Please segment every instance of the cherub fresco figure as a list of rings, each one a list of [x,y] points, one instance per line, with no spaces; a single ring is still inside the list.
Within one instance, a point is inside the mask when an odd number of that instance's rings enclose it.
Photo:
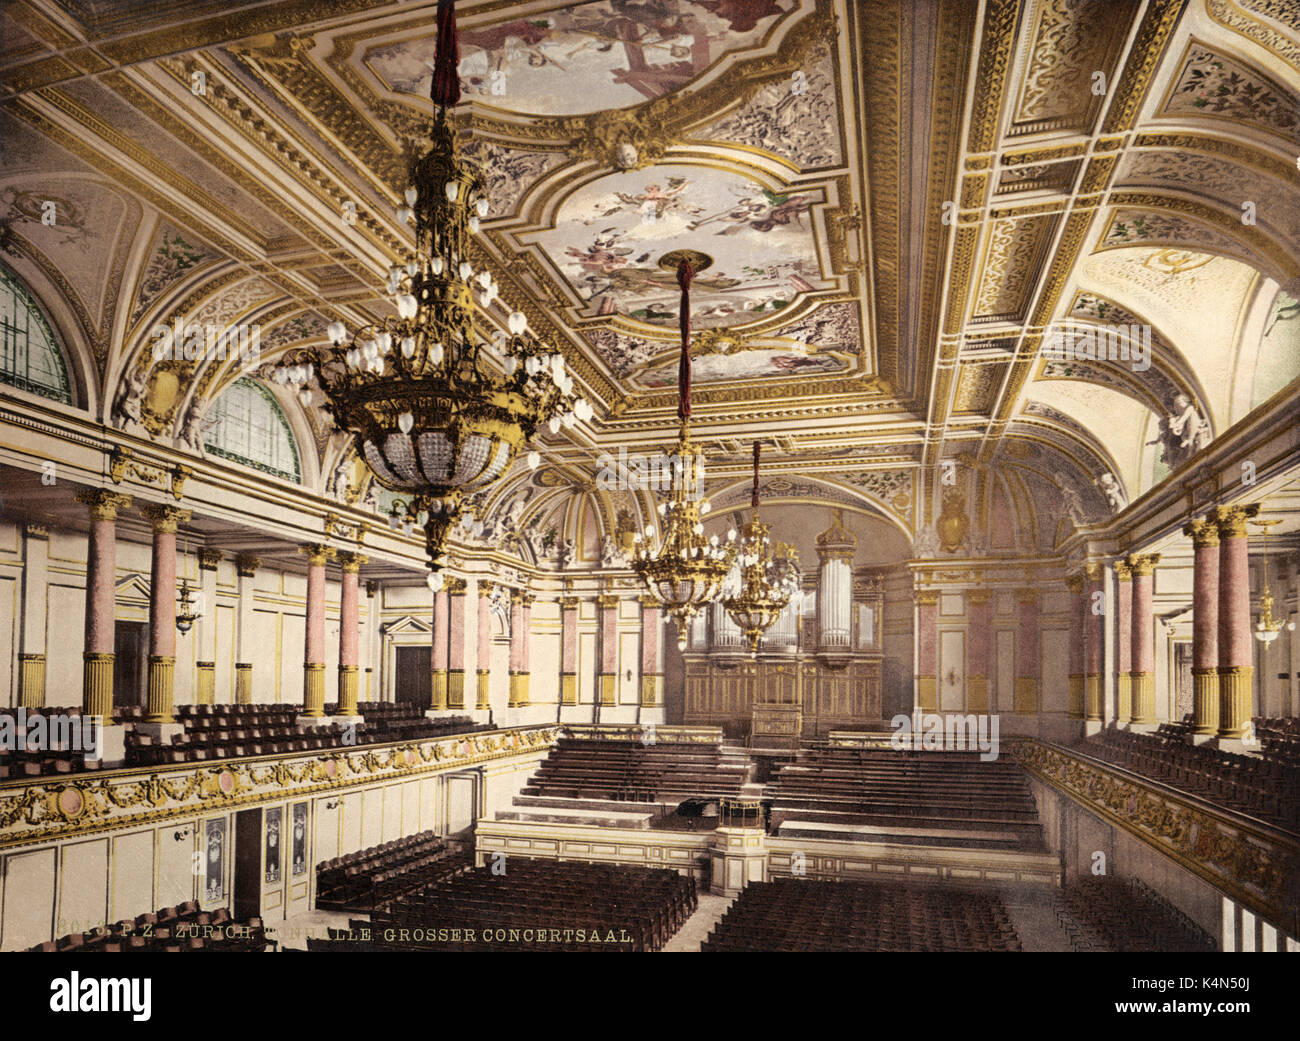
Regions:
[[[1127,501],[1122,488],[1113,474],[1103,473],[1098,480],[1098,484],[1106,498],[1111,509],[1117,512],[1126,507]]]

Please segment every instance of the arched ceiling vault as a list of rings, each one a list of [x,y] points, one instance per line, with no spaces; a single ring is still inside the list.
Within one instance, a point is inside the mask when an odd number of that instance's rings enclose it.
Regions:
[[[542,440],[544,467],[511,477],[483,507],[489,516],[531,487],[527,516],[611,534],[650,515],[652,495],[589,488],[600,452],[658,450],[673,437],[676,290],[657,259],[685,245],[715,257],[695,285],[696,435],[709,447],[719,488],[743,482],[748,441],[769,442],[768,479],[813,482],[871,502],[913,538],[931,528],[944,505],[943,462],[963,458],[972,510],[1015,512],[1019,539],[1041,545],[1053,515],[1042,482],[1071,487],[1086,525],[1106,512],[1096,482],[1108,472],[1132,499],[1157,480],[1150,442],[1183,397],[1217,435],[1300,373],[1288,326],[1300,288],[1300,170],[1300,18],[1272,0],[686,0],[663,6],[596,0],[461,0],[464,148],[487,169],[491,210],[474,245],[476,266],[493,268],[507,300],[563,352],[597,409],[594,421]],[[260,367],[288,348],[318,342],[328,321],[358,325],[383,313],[382,272],[409,244],[395,216],[409,152],[425,134],[433,4],[377,0],[227,10],[206,0],[160,5],[21,0],[0,11],[0,249],[57,318],[88,413],[115,423],[122,394],[139,393],[149,435],[174,441],[247,366],[235,359],[202,364],[151,358],[156,329],[180,319],[260,332]],[[1043,336],[1061,328],[1100,330],[1115,322],[1151,328],[1153,355],[1149,369],[1084,358],[1065,365],[1042,357]],[[322,488],[346,451],[318,407],[279,395],[314,459],[305,470]],[[560,497],[577,493],[589,507],[556,512]]]

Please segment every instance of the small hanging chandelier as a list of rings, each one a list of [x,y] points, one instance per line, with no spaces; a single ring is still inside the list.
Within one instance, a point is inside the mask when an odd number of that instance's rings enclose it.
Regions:
[[[433,147],[414,163],[398,220],[415,226],[415,250],[404,263],[389,268],[387,289],[397,313],[356,331],[350,341],[342,321],[329,324],[329,345],[294,353],[272,372],[273,381],[296,387],[306,405],[318,389],[337,427],[351,434],[357,451],[383,487],[411,497],[410,515],[418,517],[425,532],[432,586],[440,585],[446,541],[460,516],[462,498],[484,489],[503,477],[542,423],[553,433],[592,417],[591,405],[573,396],[574,381],[560,352],[546,348],[528,329],[525,314],[513,310],[493,336],[505,375],[486,364],[488,350],[479,330],[497,322],[498,286],[488,270],[475,272],[469,258],[469,242],[489,208],[479,168],[461,156],[447,110],[460,100],[457,38],[453,0],[440,0],[437,13],[437,49],[431,96],[437,110],[430,134]]]
[[[711,257],[692,251],[678,249],[659,259],[660,266],[671,270],[674,266],[681,291],[680,308],[681,351],[679,365],[679,440],[668,456],[671,496],[657,507],[662,519],[662,533],[656,545],[653,525],[634,536],[632,567],[650,593],[677,625],[678,648],[685,651],[691,620],[704,605],[716,599],[733,563],[735,530],[729,532],[727,544],[720,544],[717,535],[704,536],[703,519],[711,510],[710,502],[703,498],[704,460],[702,448],[690,442],[691,386],[689,288],[695,272],[712,264]]]
[[[178,631],[183,634],[187,634],[203,613],[202,594],[198,589],[190,585],[188,578],[184,578],[178,590],[177,605],[175,616],[175,623]]]
[[[753,443],[753,487],[751,501],[753,516],[743,528],[737,545],[736,564],[738,572],[729,577],[728,584],[739,588],[723,599],[723,606],[750,643],[751,656],[756,656],[761,637],[777,620],[794,598],[801,597],[800,575],[797,555],[793,548],[783,543],[772,544],[771,526],[759,520],[759,493],[760,442]]]
[[[1267,647],[1274,641],[1285,624],[1288,630],[1294,631],[1294,622],[1286,623],[1280,618],[1274,618],[1273,613],[1274,601],[1268,583],[1267,539],[1270,528],[1282,522],[1279,518],[1269,520],[1252,520],[1251,523],[1263,528],[1263,554],[1264,586],[1260,601],[1259,615],[1254,632],[1255,637]]]

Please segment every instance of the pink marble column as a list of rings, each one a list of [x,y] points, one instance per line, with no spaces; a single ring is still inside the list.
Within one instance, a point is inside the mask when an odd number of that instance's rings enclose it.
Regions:
[[[476,710],[488,710],[490,706],[491,632],[491,616],[490,603],[493,590],[493,584],[480,578],[477,587],[476,607],[477,611],[476,624]]]
[[[1251,625],[1249,562],[1246,520],[1258,514],[1258,503],[1244,506],[1217,507],[1213,513],[1219,536],[1219,605],[1217,643],[1218,647],[1219,711],[1218,736],[1223,739],[1239,740],[1243,737],[1252,713],[1253,655]]]
[[[508,703],[510,707],[523,707],[530,703],[529,687],[530,681],[529,647],[530,639],[532,597],[521,591],[516,591],[511,595],[512,613],[510,658],[510,697]]]
[[[641,706],[646,707],[662,706],[663,702],[663,659],[661,606],[653,597],[641,597],[640,602],[642,610],[641,647]]]
[[[431,671],[432,679],[431,708],[436,711],[445,710],[447,705],[449,630],[449,596],[445,587],[434,594],[431,651]]]
[[[192,513],[169,506],[151,504],[143,510],[152,522],[153,532],[150,589],[148,702],[145,722],[157,724],[175,723],[174,684],[176,637],[176,536],[179,524],[189,520]]]
[[[341,568],[339,665],[338,686],[338,715],[343,716],[355,716],[358,712],[357,706],[359,683],[359,568],[369,558],[353,552],[339,553]]]
[[[560,599],[561,617],[561,661],[560,692],[562,705],[574,705],[578,704],[577,687],[578,614],[579,601],[577,597],[567,596]]]
[[[1067,719],[1082,720],[1084,715],[1084,702],[1085,622],[1086,604],[1084,596],[1084,581],[1081,575],[1068,576],[1066,582],[1070,595],[1068,653],[1068,690]]]
[[[1132,598],[1131,697],[1132,705],[1131,722],[1135,724],[1154,724],[1156,720],[1154,698],[1154,634],[1153,571],[1160,558],[1159,554],[1129,555],[1127,560],[1132,572]]]
[[[116,578],[115,555],[115,527],[118,511],[130,507],[131,498],[101,489],[79,492],[76,499],[89,507],[90,523],[86,584],[83,663],[83,711],[86,715],[101,717],[105,723],[111,723],[113,712],[113,677],[115,653],[115,598]]]
[[[1038,592],[1026,589],[1019,594],[1018,621],[1020,631],[1017,650],[1017,665],[1014,696],[1014,711],[1019,714],[1030,714],[1038,712],[1041,669],[1039,648],[1040,641]]]
[[[1127,561],[1116,561],[1114,565],[1116,576],[1116,606],[1113,632],[1116,640],[1116,720],[1121,723],[1130,721],[1133,709],[1132,694],[1132,594],[1133,590],[1132,569]]]
[[[916,705],[923,711],[938,711],[937,695],[938,649],[937,635],[938,593],[933,591],[917,591],[916,597],[917,666],[916,685]]]
[[[300,547],[300,551],[307,557],[308,563],[305,609],[304,684],[303,717],[324,718],[325,633],[325,564],[336,555],[334,549],[321,545],[313,544]]]
[[[446,585],[448,598],[447,655],[447,687],[446,704],[448,709],[464,710],[465,705],[466,596],[467,582],[461,578],[449,578]]]
[[[599,685],[599,703],[603,706],[612,706],[616,704],[616,695],[618,675],[618,638],[617,633],[619,596],[613,594],[602,594],[597,597],[600,622],[601,667]]]
[[[967,594],[968,614],[968,663],[966,711],[972,713],[985,713],[989,711],[988,685],[991,635],[991,597],[988,590],[973,590]]]
[[[1084,718],[1086,722],[1101,722],[1103,718],[1103,697],[1105,626],[1104,599],[1104,568],[1099,562],[1091,562],[1085,565],[1085,629]]]
[[[1192,538],[1194,550],[1193,605],[1193,730],[1196,735],[1212,736],[1217,733],[1219,725],[1218,639],[1220,547],[1218,525],[1209,519],[1189,522],[1182,531]]]

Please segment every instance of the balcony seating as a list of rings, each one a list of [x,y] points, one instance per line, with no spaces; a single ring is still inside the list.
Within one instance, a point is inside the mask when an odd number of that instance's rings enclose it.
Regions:
[[[828,882],[797,879],[781,879],[748,884],[701,946],[703,952],[833,952],[856,951],[887,952],[936,951],[988,952],[1021,950],[1021,942],[999,897],[993,892],[890,882]]]
[[[1155,733],[1135,733],[1127,731],[1106,731],[1088,743],[1086,751],[1098,758],[1219,805],[1294,832],[1300,832],[1300,763],[1290,759],[1300,732],[1295,729],[1296,720],[1257,719],[1256,723],[1262,754],[1240,754],[1192,743],[1190,720],[1180,724],[1162,724]]]

